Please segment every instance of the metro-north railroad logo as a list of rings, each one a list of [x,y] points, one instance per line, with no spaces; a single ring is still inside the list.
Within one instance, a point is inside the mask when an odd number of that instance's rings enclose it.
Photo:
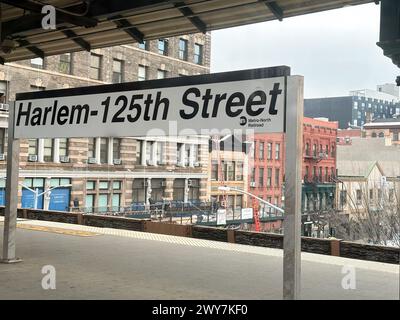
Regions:
[[[245,116],[241,116],[240,119],[240,124],[241,126],[245,126],[247,123],[247,118]]]

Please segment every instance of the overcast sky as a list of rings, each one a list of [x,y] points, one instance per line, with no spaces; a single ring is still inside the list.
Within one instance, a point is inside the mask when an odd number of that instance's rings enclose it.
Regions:
[[[226,29],[212,32],[211,72],[227,71],[281,65],[287,65],[291,67],[291,73],[305,76],[305,98],[347,95],[350,90],[369,88],[376,89],[376,84],[387,83],[393,83],[396,76],[400,75],[400,71],[375,43],[379,41],[380,6],[373,4],[350,7],[285,19],[281,22],[273,21]]]

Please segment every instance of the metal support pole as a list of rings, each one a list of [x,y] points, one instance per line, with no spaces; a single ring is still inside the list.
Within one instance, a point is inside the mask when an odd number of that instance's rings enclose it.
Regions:
[[[15,103],[11,101],[9,111],[8,137],[7,162],[6,191],[6,202],[3,241],[3,253],[1,261],[3,263],[13,263],[23,261],[18,258],[17,259],[15,250],[16,246],[16,233],[17,217],[18,195],[19,158],[19,140],[14,138],[14,125]]]
[[[286,90],[291,93],[286,95],[286,145],[285,182],[285,202],[284,225],[284,235],[283,282],[283,299],[287,300],[292,299],[300,299],[301,263],[301,191],[302,151],[303,129],[302,125],[303,113],[303,93],[304,79],[300,76],[292,76],[287,78]]]
[[[36,210],[38,206],[38,197],[39,191],[37,187],[34,191],[34,209]]]

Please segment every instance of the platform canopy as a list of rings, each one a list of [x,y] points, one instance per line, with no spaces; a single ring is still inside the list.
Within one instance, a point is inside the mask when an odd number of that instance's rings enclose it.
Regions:
[[[366,0],[210,0],[163,1],[155,0],[12,0],[0,0],[1,6],[1,26],[2,44],[0,50],[0,59],[1,63],[78,51],[137,42],[141,42],[145,39],[154,39],[198,32],[206,32],[218,29],[277,19],[281,20],[288,17],[366,3],[380,1]],[[41,13],[44,4],[52,5],[56,8],[57,26],[56,30],[44,30],[41,26],[42,17],[46,14]]]

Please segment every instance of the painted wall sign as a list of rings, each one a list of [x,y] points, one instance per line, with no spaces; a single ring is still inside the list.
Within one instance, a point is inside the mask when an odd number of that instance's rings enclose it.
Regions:
[[[15,138],[37,138],[72,137],[168,135],[170,136],[195,134],[232,133],[236,130],[245,130],[241,132],[285,132],[286,81],[291,69],[287,67],[268,68],[177,78],[69,89],[17,94],[14,119],[15,131]]]

